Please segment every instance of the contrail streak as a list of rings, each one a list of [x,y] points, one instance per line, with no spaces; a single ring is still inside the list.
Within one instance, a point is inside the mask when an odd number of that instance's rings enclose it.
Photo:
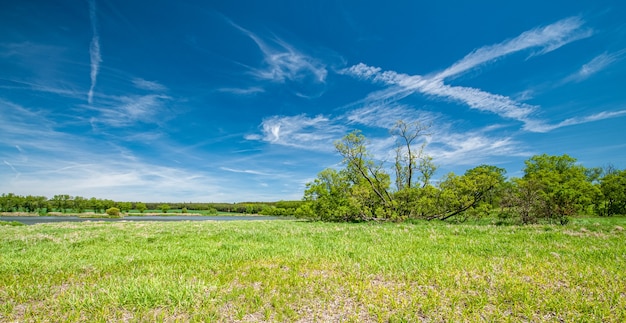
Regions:
[[[90,51],[91,71],[90,75],[91,79],[91,85],[88,94],[88,103],[92,105],[93,97],[93,92],[96,84],[99,66],[102,61],[100,53],[100,49],[99,38],[98,32],[96,24],[96,7],[95,0],[89,0],[89,11],[93,35],[90,46]]]

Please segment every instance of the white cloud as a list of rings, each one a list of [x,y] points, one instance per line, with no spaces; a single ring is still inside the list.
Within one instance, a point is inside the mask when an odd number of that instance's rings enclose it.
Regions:
[[[139,96],[135,95],[131,96],[112,97],[109,102],[96,106],[90,106],[84,108],[96,111],[99,115],[92,118],[92,124],[103,124],[113,127],[122,127],[130,125],[137,122],[148,123],[158,123],[162,122],[163,114],[166,110],[165,102],[172,100],[169,96],[158,94],[151,94]]]
[[[539,50],[532,55],[541,55],[555,50],[571,42],[591,36],[593,31],[582,28],[584,21],[577,17],[570,17],[544,27],[532,29],[521,34],[515,38],[498,44],[483,47],[476,50],[466,56],[445,70],[435,76],[436,79],[444,79],[459,74],[506,55],[532,48],[539,48]]]
[[[333,149],[333,141],[339,138],[345,134],[345,127],[336,123],[328,118],[320,115],[312,118],[303,114],[295,116],[275,116],[267,118],[261,123],[261,127],[262,135],[247,135],[245,138],[249,140],[260,140],[279,145],[311,150],[328,151]]]
[[[253,170],[245,170],[235,169],[227,167],[220,167],[220,169],[230,172],[236,173],[240,173],[256,175],[267,176],[276,176],[273,174],[271,174],[259,171]]]
[[[626,52],[626,50],[622,50],[614,53],[606,53],[606,52],[595,57],[590,61],[582,66],[577,72],[571,75],[564,79],[563,83],[572,82],[578,82],[582,81],[586,79],[592,75],[597,73],[607,68],[608,66],[622,58]]]
[[[148,91],[163,92],[167,91],[167,88],[163,85],[157,82],[153,81],[149,81],[139,78],[134,78],[132,81],[135,87]]]
[[[532,122],[527,125],[532,131],[541,132],[547,132],[563,127],[576,125],[608,119],[619,117],[626,116],[626,110],[620,110],[616,111],[605,111],[588,116],[578,117],[569,118],[561,122],[554,124],[550,124],[539,121]]]
[[[387,85],[386,89],[372,92],[364,99],[357,102],[367,107],[380,106],[393,106],[398,101],[414,93],[419,93],[437,98],[459,102],[477,110],[493,113],[501,117],[522,122],[524,130],[535,132],[546,132],[560,127],[599,120],[593,116],[569,119],[552,126],[532,116],[541,107],[517,101],[508,96],[491,93],[477,88],[448,85],[444,83],[445,79],[512,53],[533,48],[539,48],[533,55],[540,55],[557,49],[566,44],[592,35],[592,30],[583,28],[584,21],[577,17],[571,17],[541,28],[536,28],[525,32],[513,39],[494,45],[483,47],[474,51],[442,72],[432,76],[410,75],[390,71],[360,63],[344,69],[339,73],[375,83]],[[568,81],[581,80],[605,68],[623,56],[624,50],[610,54],[602,54],[583,66],[580,71],[569,77]],[[622,116],[620,112],[613,113],[603,112],[598,115],[607,118]]]
[[[100,52],[100,48],[99,37],[97,27],[97,22],[96,7],[95,0],[89,0],[89,12],[93,35],[90,45],[90,54],[91,70],[90,74],[91,80],[91,84],[90,88],[88,92],[88,103],[92,105],[93,99],[94,89],[96,85],[100,64],[102,60]]]
[[[341,117],[346,120],[348,123],[364,125],[370,127],[375,127],[389,129],[399,120],[402,120],[408,123],[412,123],[418,121],[422,123],[430,123],[436,118],[432,113],[424,111],[417,111],[405,105],[393,104],[386,105],[382,104],[378,105],[370,105],[347,112],[347,113]]]
[[[491,112],[506,118],[525,121],[528,117],[537,107],[517,102],[506,96],[486,92],[475,88],[445,85],[441,79],[427,78],[402,74],[392,71],[381,72],[380,68],[368,66],[362,63],[343,70],[343,74],[352,75],[361,79],[368,79],[374,82],[395,86],[388,90],[374,92],[367,96],[367,101],[372,101],[368,104],[388,104],[401,99],[415,92],[419,92],[423,94],[461,102],[474,109]]]
[[[511,136],[491,132],[503,125],[489,126],[479,130],[461,132],[432,113],[425,113],[414,108],[397,102],[415,93],[419,93],[429,98],[457,102],[479,111],[492,113],[501,117],[522,122],[524,131],[545,132],[560,127],[622,116],[626,111],[604,112],[586,117],[570,118],[553,126],[536,119],[534,115],[541,107],[520,102],[508,96],[488,92],[478,88],[448,85],[444,81],[454,76],[513,53],[532,50],[531,56],[541,55],[555,50],[571,42],[591,36],[594,31],[584,27],[584,21],[577,17],[571,17],[546,26],[529,30],[512,39],[493,45],[480,48],[472,52],[442,72],[425,76],[404,74],[361,63],[342,69],[338,73],[385,86],[382,90],[370,92],[366,97],[342,107],[347,112],[333,118],[310,118],[304,115],[289,117],[271,117],[262,122],[262,135],[250,135],[245,138],[252,140],[263,140],[274,144],[323,151],[329,151],[333,137],[340,140],[349,130],[345,125],[355,124],[367,127],[388,129],[399,119],[409,122],[418,121],[433,124],[427,152],[435,158],[436,162],[446,165],[468,165],[491,161],[494,157],[503,158],[532,155],[522,145]],[[368,135],[370,150],[379,161],[393,159],[394,140],[388,136],[379,137]],[[601,56],[585,66],[585,73],[590,74],[612,63],[613,56]]]
[[[265,92],[264,88],[253,86],[255,87],[243,88],[221,88],[216,91],[222,92],[229,93],[237,95],[252,95]]]
[[[248,37],[253,40],[262,53],[264,66],[262,68],[252,69],[251,73],[257,78],[263,80],[267,80],[276,83],[291,83],[295,85],[293,90],[296,95],[303,97],[314,97],[319,96],[323,89],[328,72],[325,64],[317,59],[301,52],[280,38],[275,37],[270,41],[266,41],[254,33],[246,29],[227,19],[230,24]]]
[[[448,131],[439,131],[433,135],[430,144],[426,149],[427,153],[434,157],[435,162],[445,165],[474,165],[485,162],[489,160],[493,160],[493,157],[508,158],[515,156],[529,156],[531,154],[523,149],[521,143],[514,140],[510,137],[492,136],[487,136],[483,133],[479,131],[475,132],[453,133]]]

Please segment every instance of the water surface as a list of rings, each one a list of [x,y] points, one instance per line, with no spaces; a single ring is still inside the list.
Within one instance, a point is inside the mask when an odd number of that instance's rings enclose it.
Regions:
[[[162,222],[169,221],[242,221],[265,220],[269,220],[288,219],[284,217],[268,216],[128,216],[121,218],[87,218],[71,216],[0,216],[0,221],[15,221],[29,225],[41,223],[79,222],[85,222],[89,221],[93,222],[100,221],[108,222],[129,221],[158,221]]]

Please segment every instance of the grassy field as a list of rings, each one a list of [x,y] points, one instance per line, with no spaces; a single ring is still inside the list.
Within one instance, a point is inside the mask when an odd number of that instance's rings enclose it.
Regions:
[[[25,226],[0,226],[0,321],[226,321],[375,322],[379,321],[472,322],[482,321],[581,322],[626,322],[626,235],[624,218],[602,219],[576,219],[566,226],[537,225],[533,226],[451,225],[440,223],[392,224],[341,224],[292,221],[256,221],[149,223],[144,222],[76,223]]]

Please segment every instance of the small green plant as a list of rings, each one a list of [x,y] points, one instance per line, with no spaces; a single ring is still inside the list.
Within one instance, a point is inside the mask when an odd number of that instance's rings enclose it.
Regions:
[[[120,215],[120,209],[115,207],[112,207],[106,210],[106,214],[110,216],[115,216],[119,217]]]
[[[186,207],[183,207],[181,211],[183,213],[188,213],[188,211]]]

